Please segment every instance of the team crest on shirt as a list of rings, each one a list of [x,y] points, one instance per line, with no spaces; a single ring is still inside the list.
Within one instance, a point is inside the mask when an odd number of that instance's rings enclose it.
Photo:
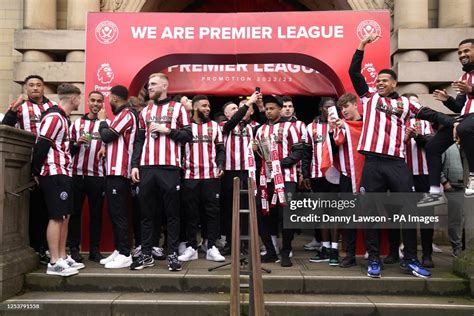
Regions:
[[[30,115],[30,122],[35,123],[39,123],[41,120],[41,115],[35,114],[34,115]]]
[[[211,127],[207,127],[207,133],[209,136],[213,134],[213,128]]]
[[[172,114],[174,111],[174,107],[169,107],[167,111],[168,115]]]
[[[275,136],[275,142],[278,144],[282,144],[283,140],[284,129],[282,128],[278,128]]]
[[[60,199],[64,201],[68,199],[68,193],[64,191],[60,193],[60,196],[59,194]]]
[[[316,129],[313,129],[313,143],[315,144],[322,143],[324,142],[326,137],[324,135],[320,134],[319,135]]]

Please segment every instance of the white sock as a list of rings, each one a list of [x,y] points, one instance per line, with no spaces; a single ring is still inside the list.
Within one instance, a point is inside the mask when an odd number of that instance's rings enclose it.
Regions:
[[[331,246],[331,243],[328,241],[323,241],[323,244],[322,242],[323,247],[327,248],[328,250]]]
[[[334,249],[338,249],[338,243],[336,242],[332,242],[331,244],[331,248]]]
[[[432,194],[439,194],[441,193],[441,189],[440,186],[430,186],[430,188],[429,193]]]

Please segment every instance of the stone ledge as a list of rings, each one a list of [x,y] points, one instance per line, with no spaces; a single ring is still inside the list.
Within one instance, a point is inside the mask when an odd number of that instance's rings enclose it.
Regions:
[[[15,82],[19,83],[23,82],[24,78],[30,74],[35,73],[41,75],[44,79],[46,83],[53,83],[72,82],[70,83],[84,82],[85,67],[83,62],[16,62],[14,70],[13,79]]]
[[[461,68],[459,62],[449,62],[437,61],[435,62],[400,62],[394,66],[395,70],[398,74],[398,82],[401,83],[423,82],[428,83],[449,83],[459,78],[461,72]]]
[[[474,28],[431,28],[427,29],[399,29],[397,34],[392,35],[391,55],[399,51],[420,49],[423,50],[456,50],[459,42],[467,38],[471,38],[474,31]]]
[[[14,48],[21,52],[28,50],[62,51],[79,50],[85,50],[86,34],[85,30],[29,30],[16,30],[14,36]]]

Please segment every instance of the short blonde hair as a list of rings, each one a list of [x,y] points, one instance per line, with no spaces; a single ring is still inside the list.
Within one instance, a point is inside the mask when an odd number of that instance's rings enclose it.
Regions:
[[[159,77],[161,79],[166,79],[164,80],[169,81],[167,76],[165,74],[161,73],[154,73],[150,75],[149,78],[150,79],[154,77]]]

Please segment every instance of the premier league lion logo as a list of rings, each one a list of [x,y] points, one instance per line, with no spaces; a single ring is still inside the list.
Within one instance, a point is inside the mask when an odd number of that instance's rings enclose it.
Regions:
[[[97,72],[97,77],[100,83],[105,84],[110,84],[114,78],[114,73],[112,69],[108,63],[105,63],[101,65]]]

